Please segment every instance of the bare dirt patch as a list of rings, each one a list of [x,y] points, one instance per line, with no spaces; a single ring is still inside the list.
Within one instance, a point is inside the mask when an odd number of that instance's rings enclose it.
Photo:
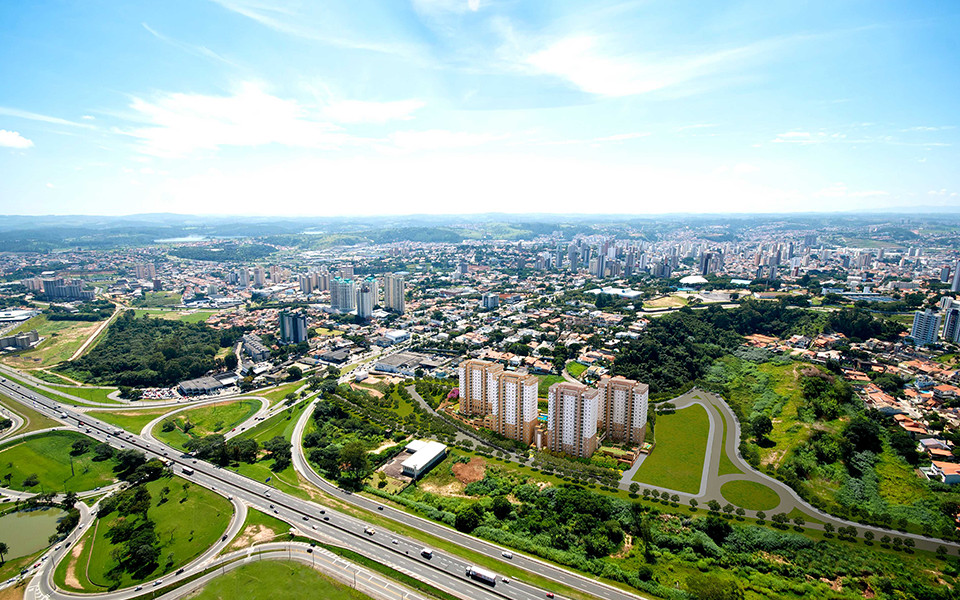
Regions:
[[[463,493],[465,485],[457,480],[448,484],[441,486],[435,484],[421,483],[419,487],[424,491],[446,497],[467,497]]]
[[[264,525],[251,525],[244,528],[224,551],[226,552],[268,542],[274,539],[277,535],[273,530]]]
[[[85,540],[76,544],[70,553],[70,557],[65,576],[65,581],[66,585],[75,589],[83,589],[76,575],[76,566],[83,548],[85,544]]]
[[[623,548],[618,552],[612,555],[613,558],[626,558],[633,547],[633,538],[629,535],[625,535]]]
[[[367,393],[374,397],[379,399],[384,397],[384,393],[377,389],[372,387],[365,386],[361,386],[351,382],[351,388],[355,390]]]
[[[469,463],[457,463],[452,466],[452,472],[458,481],[465,484],[481,481],[485,474],[486,468],[486,464],[484,460],[478,457],[473,457]]]
[[[0,600],[23,600],[26,587],[26,583],[22,583],[17,585],[9,587],[0,591]]]

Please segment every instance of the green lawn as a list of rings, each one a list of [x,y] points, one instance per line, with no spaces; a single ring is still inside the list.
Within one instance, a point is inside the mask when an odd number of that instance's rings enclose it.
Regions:
[[[251,394],[267,398],[272,406],[285,398],[288,393],[295,392],[301,386],[306,385],[306,381],[301,379],[296,381],[282,384],[274,388],[264,391],[256,391]]]
[[[74,386],[50,385],[50,388],[88,401],[109,404],[120,404],[118,401],[108,398],[108,394],[115,392],[117,388],[76,387]]]
[[[31,408],[12,400],[6,396],[0,394],[0,403],[9,410],[25,418],[27,422],[24,427],[16,432],[19,434],[63,425],[55,420],[45,416],[36,411]]]
[[[301,488],[299,478],[292,465],[278,473],[272,471],[269,467],[273,464],[273,460],[265,460],[254,463],[242,463],[229,469],[237,473],[250,478],[262,484],[266,487],[270,487],[306,500],[316,500],[306,490]]]
[[[632,479],[636,482],[687,493],[697,493],[700,487],[709,431],[709,422],[706,410],[703,406],[696,404],[670,415],[662,415],[658,417],[655,430],[657,444],[651,455],[646,458]]]
[[[278,435],[283,437],[288,440],[292,440],[292,433],[298,419],[309,403],[305,401],[297,405],[292,406],[279,413],[261,422],[256,426],[240,434],[238,437],[245,438],[252,438],[262,443]]]
[[[87,414],[94,418],[98,419],[121,428],[132,433],[139,434],[145,425],[156,418],[175,410],[176,406],[143,410],[103,411],[89,411]]]
[[[232,506],[226,499],[212,492],[178,477],[169,477],[145,484],[153,499],[147,515],[156,523],[156,529],[160,542],[160,565],[139,582],[126,573],[119,585],[127,586],[158,577],[173,571],[186,564],[210,547],[225,532],[232,514]],[[75,561],[71,555],[59,564],[55,573],[55,582],[65,589],[79,591],[102,591],[111,587],[105,575],[115,564],[111,556],[114,546],[107,537],[107,532],[119,517],[114,512],[99,520],[96,527],[88,530],[77,544],[80,548]],[[160,491],[167,486],[170,490],[167,502],[159,503]],[[69,569],[80,585],[67,585],[66,574]]]
[[[176,306],[180,304],[182,300],[182,295],[171,291],[167,292],[161,291],[159,292],[145,292],[142,300],[138,301],[136,305],[146,308],[156,308]]]
[[[575,361],[571,361],[566,364],[565,368],[568,373],[575,378],[579,379],[583,372],[587,371],[587,366]]]
[[[724,499],[737,506],[750,510],[761,510],[766,511],[776,508],[780,502],[779,496],[774,490],[760,483],[749,481],[738,480],[725,483],[721,488],[721,493]]]
[[[566,381],[563,377],[558,375],[538,375],[539,384],[538,385],[538,397],[546,398],[547,396],[549,387],[555,383]]]
[[[267,560],[248,563],[212,580],[198,592],[190,595],[191,600],[234,600],[242,598],[246,600],[304,600],[318,598],[326,600],[363,600],[369,597],[327,577],[308,565],[290,561]]]
[[[727,446],[727,426],[726,419],[723,412],[718,410],[716,411],[720,418],[723,430],[722,437],[722,451],[719,462],[718,475],[735,474],[740,474],[743,472],[738,468],[737,468],[727,454],[726,448]]]
[[[173,447],[180,449],[185,449],[185,445],[190,439],[217,433],[226,434],[233,428],[251,417],[259,410],[261,403],[256,400],[238,400],[204,406],[178,413],[154,427],[153,435],[159,440]],[[175,428],[169,431],[164,431],[164,425],[171,420],[176,424]],[[184,432],[182,427],[188,421],[195,426],[188,433]]]
[[[220,554],[226,554],[233,551],[268,541],[272,541],[277,537],[288,534],[290,529],[290,525],[272,516],[253,508],[248,508],[247,514],[239,533]],[[270,535],[269,540],[264,540],[264,536],[268,531]],[[260,536],[255,540],[255,536]]]
[[[112,483],[115,479],[112,471],[113,461],[94,461],[92,450],[80,456],[70,456],[71,446],[77,439],[93,439],[81,434],[67,431],[45,432],[4,446],[0,453],[0,476],[3,486],[18,490],[35,492],[48,491],[62,492],[67,491],[81,492]],[[31,474],[36,474],[39,484],[28,488],[21,484]],[[11,478],[8,485],[5,477],[9,474]]]
[[[179,320],[186,323],[191,323],[204,322],[211,316],[219,311],[203,310],[193,310],[189,311],[179,310],[147,309],[134,309],[135,318],[140,318],[147,313],[152,318],[160,318],[170,320]]]

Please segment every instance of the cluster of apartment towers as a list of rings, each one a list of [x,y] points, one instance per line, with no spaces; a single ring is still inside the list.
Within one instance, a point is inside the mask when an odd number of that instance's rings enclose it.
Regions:
[[[640,445],[646,436],[649,385],[626,378],[603,376],[595,389],[583,384],[567,381],[555,383],[549,387],[546,428],[539,423],[537,376],[523,371],[508,371],[500,364],[483,360],[466,360],[459,367],[460,412],[464,415],[482,417],[486,426],[504,437],[553,451],[579,457],[590,457],[597,448],[602,434],[604,441]]]

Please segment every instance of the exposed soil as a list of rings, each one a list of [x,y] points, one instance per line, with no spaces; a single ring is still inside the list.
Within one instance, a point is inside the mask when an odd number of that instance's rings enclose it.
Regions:
[[[457,463],[452,466],[452,472],[458,481],[465,484],[481,481],[484,477],[486,469],[486,464],[484,460],[478,457],[473,457],[469,463]]]
[[[85,540],[76,544],[70,553],[70,557],[65,576],[65,581],[66,585],[75,589],[83,589],[76,575],[76,566],[83,548],[85,544]]]

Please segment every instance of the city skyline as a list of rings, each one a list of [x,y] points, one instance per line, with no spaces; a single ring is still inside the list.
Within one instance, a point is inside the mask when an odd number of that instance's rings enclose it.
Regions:
[[[130,214],[159,212],[256,215],[350,215],[502,213],[614,214],[819,212],[955,207],[960,203],[956,145],[957,51],[951,44],[959,15],[945,6],[863,2],[799,7],[750,2],[705,7],[689,3],[511,3],[482,0],[418,0],[408,3],[328,3],[321,8],[298,2],[223,0],[124,6],[56,2],[0,7],[1,73],[10,84],[0,94],[0,193],[5,214]]]

